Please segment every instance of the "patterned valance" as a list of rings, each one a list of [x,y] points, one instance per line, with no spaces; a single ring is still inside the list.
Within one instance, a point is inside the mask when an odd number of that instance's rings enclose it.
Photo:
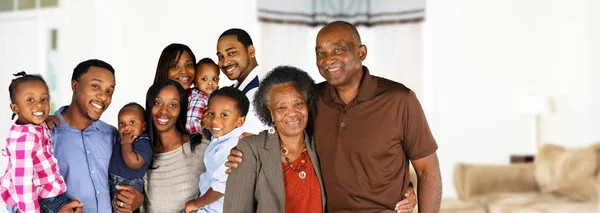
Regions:
[[[300,24],[313,26],[322,25],[337,20],[343,20],[358,25],[362,25],[371,26],[381,24],[388,24],[412,22],[419,22],[423,20],[425,7],[425,0],[258,0],[257,4],[259,20],[263,22],[269,22],[291,24]]]

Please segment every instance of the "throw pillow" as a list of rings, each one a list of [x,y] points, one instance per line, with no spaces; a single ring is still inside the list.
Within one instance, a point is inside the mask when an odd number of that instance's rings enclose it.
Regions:
[[[579,201],[593,201],[597,200],[597,193],[595,185],[598,181],[598,166],[599,150],[597,145],[593,145],[585,148],[574,148],[568,149],[554,145],[548,145],[541,148],[536,160],[536,179],[542,192],[555,194],[565,196],[571,199]]]

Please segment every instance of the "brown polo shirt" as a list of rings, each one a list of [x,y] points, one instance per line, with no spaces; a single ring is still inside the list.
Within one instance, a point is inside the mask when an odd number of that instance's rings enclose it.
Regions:
[[[346,104],[340,99],[335,88],[325,82],[320,84],[321,94],[317,102],[317,110],[314,125],[314,133],[327,195],[327,204],[329,212],[375,212],[395,208],[395,204],[404,198],[403,193],[408,186],[409,178],[409,159],[421,159],[437,151],[437,145],[432,135],[421,106],[414,92],[402,84],[383,78],[370,75],[368,69],[363,66],[364,74],[360,85],[358,95],[350,103]]]

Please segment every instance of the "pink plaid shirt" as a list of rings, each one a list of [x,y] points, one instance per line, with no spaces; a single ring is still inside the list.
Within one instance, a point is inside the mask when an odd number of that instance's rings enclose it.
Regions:
[[[200,132],[202,131],[201,122],[202,117],[204,111],[207,106],[209,96],[201,91],[197,88],[191,88],[189,93],[189,101],[188,106],[187,117],[186,130],[191,134]]]
[[[7,206],[17,206],[22,213],[27,213],[40,212],[38,200],[43,198],[54,197],[66,192],[66,185],[63,177],[59,174],[57,162],[53,155],[53,151],[51,139],[48,128],[45,124],[36,125],[30,124],[23,125],[13,124],[10,129],[6,142],[6,146],[3,154],[8,156],[8,164],[5,172],[3,176],[0,180],[0,196]]]

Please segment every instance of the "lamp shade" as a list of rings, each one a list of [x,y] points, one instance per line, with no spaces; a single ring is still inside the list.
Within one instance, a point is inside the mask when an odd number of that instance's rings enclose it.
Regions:
[[[550,103],[548,97],[544,96],[522,96],[520,99],[520,110],[519,108],[520,113],[527,114],[531,114],[535,115],[544,114],[550,113],[551,111]]]

